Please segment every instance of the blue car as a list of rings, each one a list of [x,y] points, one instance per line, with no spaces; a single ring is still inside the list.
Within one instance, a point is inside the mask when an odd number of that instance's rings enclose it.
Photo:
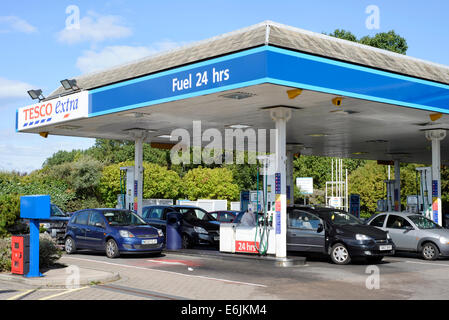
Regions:
[[[65,250],[67,254],[71,254],[80,249],[87,249],[106,252],[107,257],[112,258],[117,258],[122,253],[161,253],[164,247],[164,235],[162,230],[153,227],[148,224],[136,214],[129,210],[117,209],[85,209],[73,213],[67,226],[67,230],[65,236]]]

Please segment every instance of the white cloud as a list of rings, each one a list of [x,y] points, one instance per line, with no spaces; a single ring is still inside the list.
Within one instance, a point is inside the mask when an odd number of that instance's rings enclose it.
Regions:
[[[14,99],[25,98],[28,96],[27,91],[33,88],[33,86],[25,82],[18,81],[14,80],[10,80],[5,78],[0,77],[0,100]]]
[[[6,33],[14,31],[25,33],[32,33],[37,32],[37,28],[33,26],[26,21],[16,16],[0,16],[0,33]]]
[[[86,149],[92,146],[96,140],[88,138],[54,136],[50,135],[45,139],[36,134],[22,133],[17,133],[12,129],[2,129],[0,133],[2,137],[0,141],[0,171],[8,171],[15,170],[21,172],[28,172],[41,168],[44,161],[56,152],[60,150]]]
[[[164,41],[158,42],[151,46],[107,46],[100,51],[88,50],[84,51],[82,55],[77,59],[76,66],[84,73],[86,73],[100,70],[149,56],[159,52],[172,49],[179,46],[181,44],[168,40]]]
[[[58,41],[65,43],[71,44],[83,42],[89,42],[96,43],[104,41],[108,39],[115,39],[127,37],[132,34],[132,30],[124,25],[123,24],[123,20],[120,16],[106,15],[102,16],[90,11],[86,16],[80,19],[79,24],[79,28],[67,27],[60,31],[57,35]]]

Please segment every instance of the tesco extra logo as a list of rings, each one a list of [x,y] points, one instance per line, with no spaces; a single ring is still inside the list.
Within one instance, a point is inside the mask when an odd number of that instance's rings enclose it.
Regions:
[[[24,122],[23,127],[35,124],[46,122],[50,122],[54,116],[62,117],[64,119],[69,117],[70,113],[78,109],[79,98],[68,98],[65,100],[59,100],[51,102],[51,101],[29,107],[25,107],[22,112],[23,112],[25,124]]]

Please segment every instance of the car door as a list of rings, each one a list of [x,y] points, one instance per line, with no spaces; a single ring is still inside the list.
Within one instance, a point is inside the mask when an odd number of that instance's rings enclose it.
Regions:
[[[104,250],[104,241],[106,224],[102,213],[98,212],[99,211],[92,210],[89,215],[88,224],[86,230],[86,234],[85,236],[87,248],[95,250]]]
[[[397,249],[400,250],[415,251],[417,247],[419,239],[417,232],[414,227],[405,217],[393,214],[389,214],[386,222],[384,230],[388,231]]]
[[[381,214],[377,216],[367,224],[376,227],[382,230],[386,231],[385,227],[384,227],[387,215],[385,214]]]
[[[287,240],[287,250],[294,251],[317,252],[324,252],[325,246],[325,233],[324,229],[319,232],[318,231],[320,224],[324,225],[323,221],[318,217],[308,212],[296,209],[291,211],[288,213]]]
[[[88,222],[89,212],[90,211],[81,211],[83,212],[79,212],[76,218],[72,227],[73,232],[75,237],[75,242],[78,248],[86,248],[87,244],[86,239],[86,231]]]
[[[151,214],[151,220],[150,224],[155,227],[161,229],[164,233],[165,234],[166,233],[166,229],[167,213],[170,212],[175,211],[171,208],[163,207],[155,207],[157,208],[153,208],[153,210]]]

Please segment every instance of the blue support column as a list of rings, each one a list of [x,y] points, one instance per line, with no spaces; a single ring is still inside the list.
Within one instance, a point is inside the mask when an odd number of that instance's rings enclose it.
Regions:
[[[25,277],[39,277],[43,276],[39,270],[39,219],[30,219],[30,266],[29,273]]]
[[[20,201],[20,217],[26,219],[30,219],[30,265],[29,272],[25,277],[39,277],[43,276],[39,270],[39,219],[46,219],[50,218],[50,195],[31,195],[29,196],[21,196]]]

